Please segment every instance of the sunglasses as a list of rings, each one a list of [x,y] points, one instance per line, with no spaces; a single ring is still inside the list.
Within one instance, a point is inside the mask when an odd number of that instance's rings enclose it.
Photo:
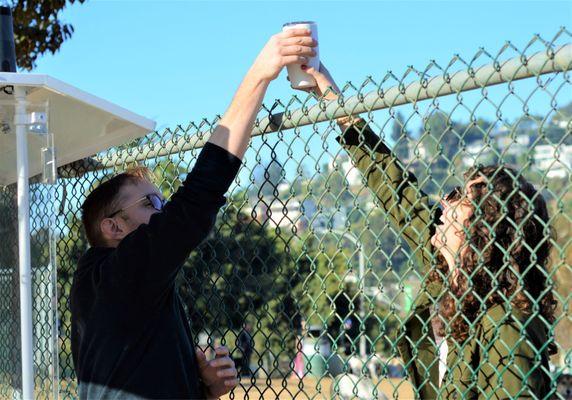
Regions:
[[[111,218],[121,212],[143,201],[147,200],[152,207],[157,211],[161,211],[166,203],[166,199],[161,198],[158,194],[152,193],[144,196],[132,203],[108,215],[107,218]]]
[[[453,188],[451,192],[444,197],[444,200],[449,203],[451,202],[460,200],[463,194],[462,195],[462,190],[461,186],[455,186],[457,187]]]

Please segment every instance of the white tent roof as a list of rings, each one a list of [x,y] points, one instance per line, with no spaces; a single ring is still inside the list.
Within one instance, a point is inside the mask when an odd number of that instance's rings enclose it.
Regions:
[[[49,131],[54,134],[57,167],[95,154],[111,147],[123,144],[142,136],[155,129],[155,122],[58,80],[46,75],[11,73],[0,73],[0,88],[8,86],[20,86],[26,88],[29,109],[47,102],[49,106]],[[16,139],[14,123],[14,96],[0,91],[0,186],[16,182]],[[46,138],[33,134],[28,134],[30,177],[42,172],[40,149],[46,145]]]

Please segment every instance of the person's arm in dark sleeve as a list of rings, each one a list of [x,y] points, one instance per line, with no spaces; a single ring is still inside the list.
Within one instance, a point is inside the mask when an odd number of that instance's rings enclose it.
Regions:
[[[422,278],[427,274],[434,256],[433,249],[430,241],[434,231],[434,223],[436,216],[432,214],[433,206],[429,204],[428,196],[420,190],[415,176],[404,168],[402,164],[386,145],[379,136],[374,133],[364,120],[359,119],[354,123],[343,127],[343,133],[336,139],[350,156],[354,164],[365,178],[367,186],[379,201],[381,208],[393,226],[397,228],[409,246]]]
[[[214,130],[207,144],[201,153],[195,166],[180,189],[165,207],[162,213],[153,215],[148,225],[144,225],[123,239],[110,258],[108,267],[111,272],[105,275],[117,278],[120,287],[134,281],[148,282],[159,291],[174,283],[175,276],[189,254],[206,236],[212,227],[217,213],[225,201],[224,195],[237,173],[242,158],[248,146],[255,119],[260,109],[264,96],[271,81],[276,78],[283,67],[300,61],[301,57],[313,54],[312,47],[316,46],[307,30],[292,30],[273,36],[260,53],[241,83],[224,115]],[[306,47],[291,45],[293,39],[310,44]]]
[[[165,206],[162,212],[152,215],[149,224],[144,224],[124,238],[112,254],[109,261],[115,270],[112,275],[122,283],[131,282],[142,284],[147,290],[149,286],[163,290],[174,282],[177,273],[192,250],[202,242],[213,227],[218,210],[225,202],[225,194],[235,177],[241,164],[240,159],[218,146],[208,142],[201,152],[194,167],[182,185]]]

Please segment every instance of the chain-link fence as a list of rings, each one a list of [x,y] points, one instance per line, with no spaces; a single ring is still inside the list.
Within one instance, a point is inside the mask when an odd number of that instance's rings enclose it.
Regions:
[[[339,100],[328,104],[303,93],[263,108],[242,167],[211,235],[185,263],[178,286],[199,346],[206,349],[219,343],[228,345],[240,370],[240,384],[229,398],[408,398],[438,395],[444,398],[519,398],[528,396],[527,385],[542,375],[548,383],[541,397],[566,398],[572,365],[571,316],[572,255],[571,236],[572,109],[570,32],[563,29],[549,42],[536,35],[523,50],[507,42],[496,54],[480,49],[470,60],[457,55],[445,66],[432,61],[424,70],[410,68],[401,75],[390,72],[380,78],[368,77],[359,86],[348,81]],[[76,398],[76,385],[71,357],[69,296],[73,271],[87,246],[79,208],[91,187],[135,162],[150,167],[166,197],[180,185],[218,119],[152,133],[140,140],[61,168],[56,186],[32,185],[32,208],[36,392],[41,397],[51,397],[54,389],[49,374],[58,373],[60,398]],[[15,187],[3,187],[0,203],[2,242],[0,257],[0,397],[9,398],[20,383]],[[470,210],[468,221],[457,229],[461,249],[448,258],[445,241],[463,205]],[[57,266],[58,322],[50,318],[50,256],[54,252]],[[363,119],[343,134],[334,121],[338,117],[360,114]],[[37,211],[51,209],[44,203],[49,189],[55,193],[57,216],[47,218]],[[54,358],[51,334],[58,332],[59,358]],[[434,204],[446,197],[443,216]],[[491,169],[470,169],[477,164],[496,165]],[[55,233],[53,246],[49,246],[49,228]],[[544,199],[550,216],[541,214]],[[551,248],[550,259],[544,263],[546,249]],[[548,350],[558,350],[547,363]],[[524,181],[534,184],[532,193]],[[511,387],[516,375],[519,387]]]

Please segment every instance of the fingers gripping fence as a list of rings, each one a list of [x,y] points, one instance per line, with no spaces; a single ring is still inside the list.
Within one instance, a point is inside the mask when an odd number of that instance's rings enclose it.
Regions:
[[[494,55],[481,48],[470,61],[456,55],[445,67],[433,61],[423,71],[410,68],[400,76],[390,72],[380,79],[369,77],[359,86],[347,82],[338,101],[327,102],[300,94],[262,109],[243,165],[212,233],[187,261],[179,277],[178,290],[186,306],[199,347],[210,348],[220,343],[229,346],[241,375],[240,384],[228,398],[524,398],[564,398],[572,367],[570,298],[572,248],[571,243],[572,102],[571,89],[572,46],[569,32],[563,29],[549,42],[536,35],[523,50],[508,42]],[[57,269],[59,368],[55,368],[48,350],[36,352],[36,392],[50,398],[52,389],[42,369],[58,372],[61,398],[77,397],[71,356],[69,294],[73,271],[87,244],[78,208],[91,188],[116,172],[137,163],[150,167],[166,197],[178,188],[219,119],[153,133],[136,142],[60,168],[60,181],[53,187],[57,200],[57,214],[53,220]],[[13,254],[16,245],[14,187],[5,187],[0,201],[3,243],[0,258],[0,329],[0,397],[8,398],[19,384],[17,273]],[[47,251],[46,227],[38,221],[33,230],[35,279],[41,282]],[[39,311],[35,323],[35,343],[48,342],[53,330]],[[364,118],[342,132],[334,120],[347,115]],[[41,289],[33,297],[38,310],[50,308]],[[35,207],[42,207],[42,196],[49,188],[38,184]]]

